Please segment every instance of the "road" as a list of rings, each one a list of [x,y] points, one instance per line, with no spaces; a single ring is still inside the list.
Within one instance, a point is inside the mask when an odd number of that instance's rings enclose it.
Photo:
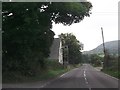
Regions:
[[[29,85],[30,84],[26,85],[30,87],[27,88],[31,87],[30,88],[32,87],[33,88],[37,87],[35,88],[88,88],[88,90],[93,90],[90,88],[118,88],[118,81],[117,79],[103,73],[104,72],[100,72],[100,71],[95,69],[95,68],[88,64],[84,64],[84,65],[78,68],[72,70],[64,74],[59,77],[58,77],[55,79],[48,81],[43,84],[38,84],[40,83],[34,84],[36,83]],[[114,90],[115,90],[117,89],[112,89]],[[110,90],[111,90],[111,89],[107,89]],[[4,87],[6,87],[5,85]]]
[[[48,88],[90,88],[88,89],[93,88],[118,88],[118,80],[107,75],[97,70],[90,65],[88,64],[84,64],[82,67],[75,69],[67,73],[62,75],[57,79],[51,82],[45,86],[43,87]]]

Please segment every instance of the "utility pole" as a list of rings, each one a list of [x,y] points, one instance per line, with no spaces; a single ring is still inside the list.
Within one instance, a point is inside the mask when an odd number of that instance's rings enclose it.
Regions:
[[[63,53],[64,51],[63,55],[64,59],[63,57],[63,66],[66,67],[69,65],[69,54],[68,45],[64,45],[63,48]]]
[[[107,67],[106,66],[106,53],[105,48],[104,39],[103,28],[101,26],[102,38],[103,42],[103,46],[104,58],[104,62],[103,60],[104,64],[103,62],[103,68]]]
[[[66,66],[68,66],[69,62],[69,58],[68,53],[69,55],[68,46],[68,45],[65,46],[66,52]]]

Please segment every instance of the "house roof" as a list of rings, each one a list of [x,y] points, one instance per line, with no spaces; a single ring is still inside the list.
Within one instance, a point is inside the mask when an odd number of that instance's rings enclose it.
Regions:
[[[59,51],[60,43],[60,39],[58,38],[54,38],[53,43],[50,49],[49,59],[59,59]]]

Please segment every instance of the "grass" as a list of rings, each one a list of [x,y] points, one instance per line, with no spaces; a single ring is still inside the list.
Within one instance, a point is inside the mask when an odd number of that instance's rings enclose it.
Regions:
[[[106,69],[102,69],[101,71],[107,74],[116,78],[120,79],[120,70],[119,72],[118,68],[115,68],[112,66]],[[98,67],[98,65],[93,65],[93,67]]]
[[[37,75],[33,76],[23,76],[20,74],[16,72],[13,72],[11,76],[11,78],[9,74],[7,78],[4,78],[3,84],[4,83],[18,83],[29,82],[33,82],[45,80],[51,79],[56,77],[66,72],[70,71],[70,70],[81,66],[79,65],[73,65],[75,66],[71,65],[70,65],[66,68],[62,67],[64,66],[62,65],[57,62],[53,61],[49,61],[48,63],[47,61],[47,69],[43,69],[42,71],[37,73]],[[14,76],[15,77],[12,76],[13,74]]]
[[[36,79],[42,80],[51,79],[49,78],[54,78],[60,75],[73,69],[81,66],[80,64],[78,65],[73,65],[75,66],[71,65],[70,65],[66,68],[65,69],[62,65],[62,67],[58,65],[58,67],[54,68],[56,67],[51,68],[47,69],[49,70],[45,72],[40,76],[36,77]]]
[[[103,72],[116,78],[120,79],[120,72],[117,70],[112,70],[108,69],[106,70],[102,70]]]
[[[54,70],[50,69],[52,70],[49,69],[49,70],[40,75],[39,75],[31,79],[35,81],[45,80],[57,77],[57,76],[62,74],[68,71],[67,69],[58,69]]]

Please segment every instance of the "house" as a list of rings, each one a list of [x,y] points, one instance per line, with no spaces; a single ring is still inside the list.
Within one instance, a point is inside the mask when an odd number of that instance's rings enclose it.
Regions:
[[[53,43],[50,49],[50,51],[49,58],[47,59],[54,60],[59,60],[57,61],[61,64],[63,64],[63,56],[62,43],[60,39],[61,38],[54,38]]]

